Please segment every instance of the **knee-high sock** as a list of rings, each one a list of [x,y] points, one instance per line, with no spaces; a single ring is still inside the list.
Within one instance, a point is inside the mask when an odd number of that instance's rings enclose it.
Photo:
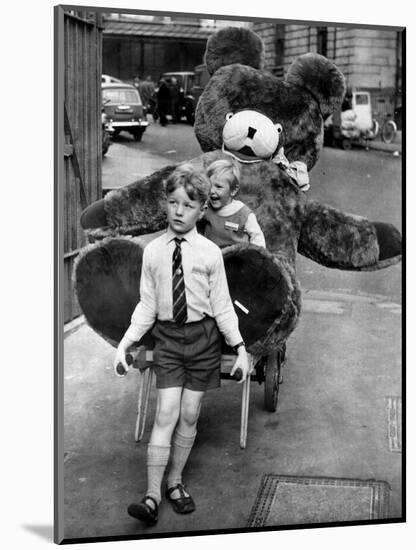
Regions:
[[[196,437],[196,432],[190,436],[185,436],[176,430],[172,440],[172,449],[170,470],[169,471],[167,480],[167,484],[169,488],[173,487],[182,482],[182,473],[187,461]]]
[[[158,504],[161,500],[161,485],[165,469],[168,463],[170,452],[170,446],[161,446],[149,444],[147,450],[147,490],[146,495],[151,496],[155,499]]]

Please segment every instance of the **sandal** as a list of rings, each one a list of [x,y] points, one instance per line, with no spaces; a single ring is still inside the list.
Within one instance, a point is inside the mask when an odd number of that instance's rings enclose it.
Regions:
[[[170,488],[166,487],[166,497],[170,502],[175,512],[181,514],[185,514],[193,512],[195,509],[195,504],[191,496],[185,494],[185,490],[184,486],[180,483]],[[172,493],[176,490],[178,490],[180,494],[180,498],[172,498]]]
[[[150,496],[145,496],[140,503],[133,503],[128,506],[128,514],[136,519],[140,520],[150,525],[154,525],[158,520],[158,505],[154,498]],[[149,500],[154,503],[155,507],[154,509],[145,502]]]

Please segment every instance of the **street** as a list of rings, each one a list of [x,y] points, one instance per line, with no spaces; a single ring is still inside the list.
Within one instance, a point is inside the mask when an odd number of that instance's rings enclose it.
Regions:
[[[168,124],[165,128],[156,123],[151,123],[144,134],[141,143],[136,143],[130,133],[123,132],[114,140],[103,160],[102,171],[102,182],[103,190],[120,187],[139,179],[166,165],[180,162],[197,156],[202,152],[195,137],[191,126],[183,123],[177,124]]]
[[[387,518],[399,518],[402,512],[401,471],[402,462],[400,413],[395,419],[390,413],[392,402],[401,407],[402,372],[401,359],[401,263],[378,272],[358,273],[328,269],[297,255],[297,270],[303,291],[303,309],[299,324],[287,343],[288,361],[284,368],[277,413],[265,412],[263,400],[263,385],[252,382],[247,447],[244,451],[239,448],[241,389],[234,381],[223,381],[221,390],[207,393],[204,399],[196,443],[185,473],[186,484],[196,501],[197,511],[186,517],[176,515],[164,500],[161,505],[159,522],[153,527],[145,528],[126,514],[128,504],[141,498],[145,485],[146,448],[155,407],[155,391],[151,397],[148,423],[142,443],[135,443],[133,435],[137,408],[138,371],[120,379],[113,375],[112,364],[114,349],[84,323],[68,329],[65,336],[65,432],[65,538],[151,535],[245,528],[264,474],[386,481],[391,489]],[[344,210],[401,227],[401,158],[385,152],[361,149],[343,150],[325,148],[318,163],[311,172],[311,187],[308,196]],[[103,162],[103,189],[109,189],[125,185],[165,165],[196,157],[201,152],[191,127],[184,124],[161,126],[152,123],[139,143],[123,133],[111,146]],[[286,525],[300,521],[289,509],[289,519],[275,519],[272,525]]]

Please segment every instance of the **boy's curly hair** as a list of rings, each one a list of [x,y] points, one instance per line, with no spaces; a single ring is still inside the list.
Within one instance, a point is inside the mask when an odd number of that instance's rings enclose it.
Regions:
[[[198,200],[203,206],[207,202],[210,189],[210,183],[208,178],[204,172],[195,168],[191,163],[184,163],[176,168],[167,179],[165,185],[166,194],[169,194],[173,192],[179,187],[183,187],[191,200]]]

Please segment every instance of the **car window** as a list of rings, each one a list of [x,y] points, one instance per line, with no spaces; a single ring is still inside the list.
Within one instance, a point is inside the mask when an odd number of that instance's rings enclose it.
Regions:
[[[205,65],[200,65],[195,68],[194,83],[192,84],[196,87],[205,87],[205,86],[210,78],[207,70]]]
[[[167,81],[171,81],[172,78],[175,78],[179,87],[183,87],[183,75],[181,75],[165,73],[166,74],[162,75]]]
[[[187,90],[190,90],[194,85],[194,75],[187,75]]]
[[[111,89],[106,89],[102,91],[102,95],[103,99],[107,101],[107,103],[114,103],[137,104],[141,104],[141,100],[139,95],[137,91],[135,90],[116,88]]]
[[[367,94],[356,94],[355,97],[355,101],[357,105],[368,105],[369,102]]]

